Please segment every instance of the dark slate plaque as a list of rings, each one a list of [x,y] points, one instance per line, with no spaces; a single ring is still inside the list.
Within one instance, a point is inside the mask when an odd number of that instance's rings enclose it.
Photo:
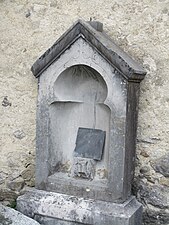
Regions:
[[[105,140],[106,132],[98,129],[84,128],[79,128],[78,130],[76,142],[76,146],[74,152],[74,156],[77,157],[90,158],[96,160],[101,160],[103,152]]]

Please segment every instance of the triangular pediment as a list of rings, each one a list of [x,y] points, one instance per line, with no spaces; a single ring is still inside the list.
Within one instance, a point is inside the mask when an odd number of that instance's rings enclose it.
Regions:
[[[78,20],[75,24],[68,29],[54,44],[54,45],[47,50],[33,65],[31,69],[35,77],[39,77],[43,72],[47,68],[59,57],[80,37],[81,37],[98,51],[112,66],[119,70],[120,73],[125,79],[138,82],[142,80],[146,73],[144,69],[126,53],[119,47],[106,35],[102,29],[102,23],[93,21],[87,22],[82,20]]]

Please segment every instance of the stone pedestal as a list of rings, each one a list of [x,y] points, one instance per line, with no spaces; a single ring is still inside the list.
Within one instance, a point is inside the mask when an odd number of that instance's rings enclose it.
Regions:
[[[24,195],[19,197],[17,201],[17,207],[19,211],[28,216],[33,218],[42,224],[47,225],[76,225],[80,224],[89,225],[142,225],[142,207],[140,203],[138,203],[135,197],[131,196],[128,200],[121,204],[96,200],[81,198],[76,197],[64,194],[49,192],[38,190],[33,190],[28,192]]]

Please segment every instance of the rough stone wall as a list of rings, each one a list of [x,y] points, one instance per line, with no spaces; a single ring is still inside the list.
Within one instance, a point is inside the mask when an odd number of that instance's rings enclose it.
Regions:
[[[104,23],[104,29],[114,40],[119,45],[135,59],[145,66],[147,73],[146,77],[141,84],[138,125],[137,152],[137,164],[133,189],[138,198],[144,204],[144,223],[150,225],[162,224],[169,225],[169,121],[168,117],[169,105],[168,75],[169,71],[169,0],[164,0],[81,0],[0,0],[0,128],[0,190],[0,200],[4,200],[8,202],[15,198],[21,192],[25,186],[34,186],[35,126],[36,103],[37,93],[37,81],[30,71],[30,67],[38,57],[55,42],[58,37],[75,21],[79,18],[98,20]]]

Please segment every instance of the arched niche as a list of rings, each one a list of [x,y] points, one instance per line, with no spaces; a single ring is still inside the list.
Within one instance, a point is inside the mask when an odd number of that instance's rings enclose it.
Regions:
[[[68,68],[59,75],[54,83],[53,88],[54,100],[50,103],[49,110],[50,125],[50,138],[51,144],[49,150],[50,174],[54,174],[55,173],[59,175],[68,177],[70,176],[73,163],[73,152],[75,148],[78,127],[99,129],[105,131],[106,131],[106,139],[102,159],[96,163],[96,170],[94,180],[102,180],[107,178],[108,147],[109,143],[110,123],[110,108],[104,103],[108,92],[106,83],[100,74],[94,68],[84,65],[76,65]]]

